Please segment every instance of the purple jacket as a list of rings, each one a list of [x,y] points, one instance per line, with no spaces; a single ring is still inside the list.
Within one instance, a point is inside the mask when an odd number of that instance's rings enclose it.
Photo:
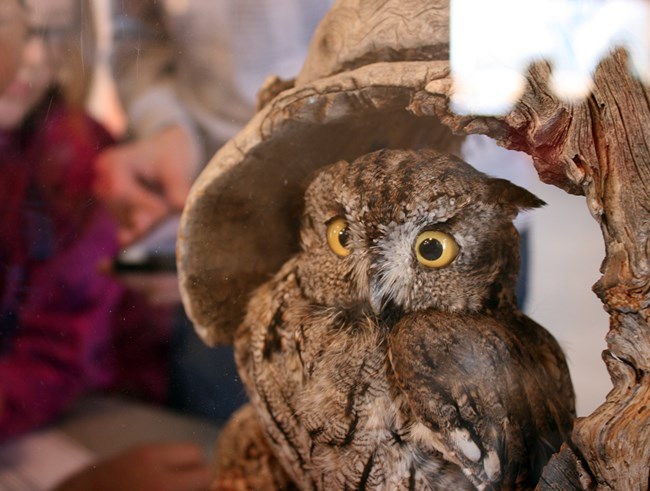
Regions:
[[[19,131],[0,133],[0,440],[20,434],[51,421],[81,395],[94,390],[119,389],[130,394],[163,398],[166,385],[166,352],[170,326],[168,312],[154,311],[128,293],[113,279],[96,271],[98,263],[116,252],[115,225],[109,213],[94,199],[92,192],[94,155],[113,140],[104,129],[85,114],[67,109],[55,99],[34,114]]]

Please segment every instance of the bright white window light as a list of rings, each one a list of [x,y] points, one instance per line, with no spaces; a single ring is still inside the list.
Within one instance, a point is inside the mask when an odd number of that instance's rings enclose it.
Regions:
[[[650,85],[650,0],[451,0],[450,21],[450,58],[453,87],[451,102],[453,110],[459,114],[498,115],[508,113],[525,89],[525,74],[530,63],[544,58],[552,63],[553,70],[551,85],[558,97],[568,101],[580,100],[590,93],[592,86],[592,75],[598,63],[612,48],[625,47],[629,54],[633,73]]]

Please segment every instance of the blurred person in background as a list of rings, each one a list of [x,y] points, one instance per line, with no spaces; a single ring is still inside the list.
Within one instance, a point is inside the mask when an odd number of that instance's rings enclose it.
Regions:
[[[0,65],[0,442],[52,422],[78,398],[90,391],[116,389],[127,394],[162,399],[166,390],[165,367],[168,315],[145,308],[115,281],[97,273],[97,263],[116,252],[116,224],[112,216],[96,201],[92,193],[93,161],[98,151],[112,143],[112,139],[102,127],[86,115],[83,108],[92,56],[92,40],[89,19],[81,14],[90,10],[85,0],[26,0],[20,9],[10,0],[0,0],[0,50],[7,54]],[[80,490],[94,489],[206,491],[211,476],[199,448],[190,442],[138,446],[87,468],[70,478],[61,489]],[[82,44],[78,35],[81,21],[86,22]]]
[[[275,74],[285,79],[295,77],[301,67],[314,30],[334,0],[130,0],[112,2],[115,33],[112,60],[112,72],[127,116],[128,130],[123,143],[103,151],[97,160],[96,192],[112,210],[120,223],[119,238],[120,244],[131,244],[170,215],[181,211],[193,180],[219,147],[235,135],[254,114],[256,94],[268,75]],[[181,309],[175,326],[172,344],[171,407],[222,423],[245,401],[244,389],[238,379],[231,347],[207,348],[197,336]],[[164,275],[128,274],[119,276],[127,284],[148,294],[153,301],[165,297],[180,304],[175,277],[172,294],[166,292],[162,280]]]
[[[26,30],[26,14],[24,0],[0,0],[0,58],[2,61],[0,64],[0,91],[4,90],[6,86],[13,78],[20,64],[22,56],[22,45],[25,40]]]
[[[21,56],[17,70],[0,95],[0,440],[5,440],[50,423],[84,395],[96,391],[114,390],[129,395],[160,401],[166,397],[167,383],[166,363],[170,329],[168,309],[152,309],[113,279],[97,272],[99,261],[116,253],[116,223],[111,214],[95,199],[92,187],[94,176],[93,163],[98,151],[111,145],[112,137],[83,110],[92,64],[92,32],[86,31],[80,43],[80,24],[88,10],[83,0],[25,0],[26,30],[22,46],[16,46]]]

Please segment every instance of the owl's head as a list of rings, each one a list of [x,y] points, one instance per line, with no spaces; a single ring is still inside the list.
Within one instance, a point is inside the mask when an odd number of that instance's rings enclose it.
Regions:
[[[538,207],[545,203],[527,191],[505,180],[488,177],[454,156],[428,151],[381,150],[361,157],[351,163],[342,160],[322,170],[311,183],[306,191],[297,274],[303,292],[312,301],[319,304],[344,308],[370,308],[377,314],[389,306],[408,312],[431,308],[448,311],[477,311],[515,305],[514,292],[519,264],[518,235],[512,222],[520,210]]]

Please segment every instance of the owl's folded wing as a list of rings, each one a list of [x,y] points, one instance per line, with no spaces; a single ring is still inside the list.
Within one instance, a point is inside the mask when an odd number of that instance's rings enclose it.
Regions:
[[[484,315],[462,315],[428,311],[408,315],[393,327],[390,338],[390,359],[399,386],[408,400],[416,419],[432,432],[432,440],[446,459],[456,463],[479,489],[507,487],[519,489],[533,486],[547,460],[559,446],[570,428],[573,404],[571,388],[559,390],[568,380],[568,375],[556,375],[567,369],[562,353],[549,335],[533,322],[529,325],[514,316],[506,323]]]

